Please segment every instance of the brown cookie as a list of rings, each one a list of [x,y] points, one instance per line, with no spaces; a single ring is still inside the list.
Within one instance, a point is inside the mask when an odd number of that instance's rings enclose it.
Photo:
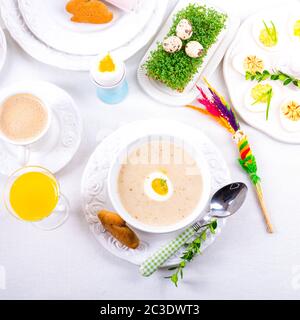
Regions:
[[[72,0],[67,3],[66,8],[67,12],[73,14],[71,21],[75,22],[84,23],[102,24],[110,22],[113,18],[113,14],[106,5],[102,2],[98,0]]]
[[[125,221],[116,213],[104,210],[103,210],[99,212],[98,216],[104,228],[110,233],[119,241],[126,246],[130,248],[135,249],[139,246],[139,240],[136,234],[127,226]]]

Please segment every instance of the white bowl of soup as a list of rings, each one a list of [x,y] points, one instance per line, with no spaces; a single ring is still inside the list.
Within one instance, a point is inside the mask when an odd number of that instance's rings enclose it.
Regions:
[[[117,213],[131,226],[143,231],[153,233],[168,233],[184,228],[201,216],[209,200],[211,188],[211,177],[207,161],[197,147],[179,137],[162,135],[161,134],[142,137],[121,148],[111,165],[108,176],[108,193],[113,206]]]

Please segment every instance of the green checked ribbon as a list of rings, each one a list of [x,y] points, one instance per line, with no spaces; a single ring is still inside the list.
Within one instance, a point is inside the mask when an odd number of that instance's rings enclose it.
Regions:
[[[140,267],[140,273],[144,276],[149,276],[155,272],[159,267],[179,250],[196,232],[193,227],[189,227],[176,238],[166,245],[161,248],[146,260],[144,261]]]

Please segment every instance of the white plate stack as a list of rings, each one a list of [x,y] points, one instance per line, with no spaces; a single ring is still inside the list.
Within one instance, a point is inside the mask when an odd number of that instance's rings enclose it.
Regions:
[[[92,59],[101,52],[109,51],[119,55],[121,59],[126,60],[144,46],[154,36],[162,21],[169,1],[151,0],[153,1],[139,0],[136,9],[129,12],[124,11],[107,2],[108,9],[113,12],[113,20],[106,24],[89,24],[75,23],[70,20],[71,16],[65,9],[68,0],[2,0],[0,3],[1,13],[4,23],[11,35],[26,52],[36,59],[47,64],[66,69],[82,71],[89,69]]]

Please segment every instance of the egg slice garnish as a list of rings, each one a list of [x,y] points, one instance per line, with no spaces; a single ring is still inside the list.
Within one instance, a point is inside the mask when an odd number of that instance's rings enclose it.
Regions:
[[[149,197],[151,200],[158,201],[165,201],[169,199],[172,195],[173,193],[173,185],[167,175],[161,172],[153,172],[146,177],[144,181],[144,191],[145,195]]]
[[[272,50],[270,51],[278,50],[281,43],[280,39],[280,35],[278,31],[278,27],[277,23],[272,20],[256,20],[253,25],[253,34],[257,43],[263,48],[267,50]]]
[[[282,126],[285,130],[291,132],[300,131],[300,97],[295,95],[286,100],[282,104],[280,108],[280,118]]]
[[[259,72],[263,72],[263,70],[268,69],[270,68],[270,64],[268,59],[263,55],[259,53],[247,53],[240,53],[236,55],[235,55],[232,60],[232,64],[235,70],[245,76],[246,72],[254,73]]]
[[[263,83],[259,83],[252,86],[248,91],[245,96],[245,105],[247,109],[253,112],[266,112],[269,100],[271,106],[274,95],[274,92],[276,95],[276,90],[270,83],[266,82]]]

